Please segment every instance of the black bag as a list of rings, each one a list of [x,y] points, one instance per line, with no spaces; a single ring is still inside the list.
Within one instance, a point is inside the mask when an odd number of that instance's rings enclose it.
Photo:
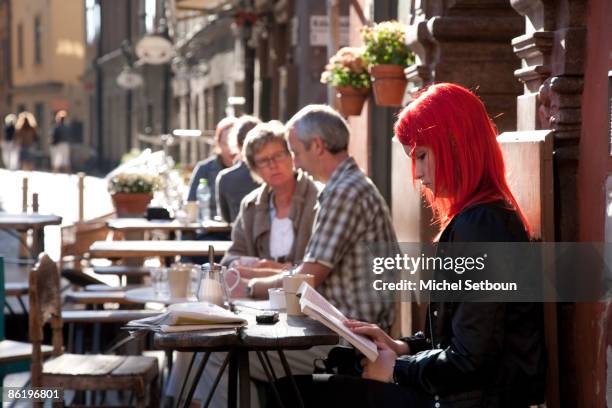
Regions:
[[[365,357],[355,349],[353,347],[341,346],[337,346],[330,350],[326,359],[317,359],[314,363],[314,374],[334,374],[361,377],[363,370],[361,364],[361,360]]]

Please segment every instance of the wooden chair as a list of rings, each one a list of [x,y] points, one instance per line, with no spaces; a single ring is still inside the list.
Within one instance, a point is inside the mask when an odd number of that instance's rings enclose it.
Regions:
[[[31,372],[31,387],[55,387],[78,391],[132,390],[136,399],[136,407],[145,407],[147,388],[149,389],[149,407],[159,407],[158,365],[156,358],[137,356],[96,355],[63,354],[62,322],[59,277],[57,266],[46,254],[41,253],[37,264],[32,270],[29,277],[30,297],[29,331],[33,349]],[[41,347],[43,336],[43,327],[49,320],[52,331],[53,359],[42,362]],[[35,405],[42,408],[42,402]],[[63,406],[63,402],[57,405]]]
[[[24,371],[28,371],[30,367],[30,362],[32,355],[32,345],[29,343],[14,341],[5,339],[4,324],[4,314],[0,318],[0,387],[2,386],[4,378],[7,374]],[[4,305],[5,300],[4,265],[4,260],[0,256],[0,304]],[[51,354],[52,348],[48,346],[42,346],[41,353],[46,356]]]

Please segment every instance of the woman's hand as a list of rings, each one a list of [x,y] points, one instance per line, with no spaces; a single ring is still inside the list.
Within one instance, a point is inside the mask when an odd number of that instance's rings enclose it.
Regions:
[[[237,260],[231,263],[230,267],[235,269],[239,272],[241,277],[249,279],[254,278],[266,277],[275,275],[279,273],[283,270],[284,265],[270,260],[261,259],[255,262],[247,264],[249,265],[242,264]]]
[[[393,339],[383,330],[375,324],[353,320],[348,320],[343,323],[355,333],[368,337],[377,343],[385,344],[387,348],[393,351],[397,355],[404,355],[410,353],[409,345],[402,341]]]
[[[377,341],[376,342],[379,354],[377,359],[373,362],[365,358],[362,361],[362,365],[364,369],[362,374],[362,378],[384,382],[394,382],[394,372],[395,362],[397,358],[397,354],[384,343]]]

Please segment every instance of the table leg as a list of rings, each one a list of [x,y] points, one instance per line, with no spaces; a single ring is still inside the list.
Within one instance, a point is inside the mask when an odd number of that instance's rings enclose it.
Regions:
[[[206,352],[204,355],[196,373],[183,407],[188,408],[190,405],[194,393],[207,362],[210,356],[211,352]]]
[[[32,231],[32,253],[36,258],[40,253],[44,252],[44,227],[42,228],[37,228]]]
[[[276,379],[274,375],[270,371],[267,365],[262,356],[262,351],[256,351],[259,360],[264,370],[266,376],[272,387],[273,392],[279,406],[279,407],[284,408],[280,395],[276,386]]]
[[[239,377],[240,401],[240,408],[250,408],[250,382],[249,361],[248,350],[238,349]]]
[[[189,379],[190,374],[195,360],[198,354],[197,352],[194,352],[191,359],[189,364],[179,393],[177,396],[177,407],[180,406],[180,402],[182,398],[185,387]]]
[[[230,360],[230,356],[231,352],[228,352],[224,361],[218,372],[217,376],[214,381],[211,389],[204,405],[203,404],[204,408],[208,408],[212,400],[213,395],[215,391]]]
[[[284,354],[282,350],[278,350],[278,353],[285,372],[285,373],[290,380],[291,382],[297,397],[299,405],[297,405],[301,408],[304,408],[303,400],[302,399],[301,394],[293,377],[291,372],[290,367]]]
[[[238,371],[238,356],[236,352],[232,350],[229,360],[229,365],[228,388],[228,408],[237,408]]]

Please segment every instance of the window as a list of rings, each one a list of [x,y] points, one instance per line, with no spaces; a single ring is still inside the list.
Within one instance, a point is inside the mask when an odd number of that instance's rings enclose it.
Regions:
[[[86,38],[88,44],[93,44],[99,34],[100,26],[100,7],[95,0],[86,0],[85,6],[86,10]]]
[[[145,29],[147,33],[152,33],[154,30],[154,26],[156,10],[156,0],[145,0]]]
[[[42,55],[41,36],[42,38],[41,20],[40,16],[36,16],[34,20],[34,60],[36,64],[41,64],[42,60]]]
[[[24,58],[23,47],[24,43],[23,30],[23,25],[24,24],[20,23],[17,26],[17,55],[18,67],[23,69],[24,65]]]

